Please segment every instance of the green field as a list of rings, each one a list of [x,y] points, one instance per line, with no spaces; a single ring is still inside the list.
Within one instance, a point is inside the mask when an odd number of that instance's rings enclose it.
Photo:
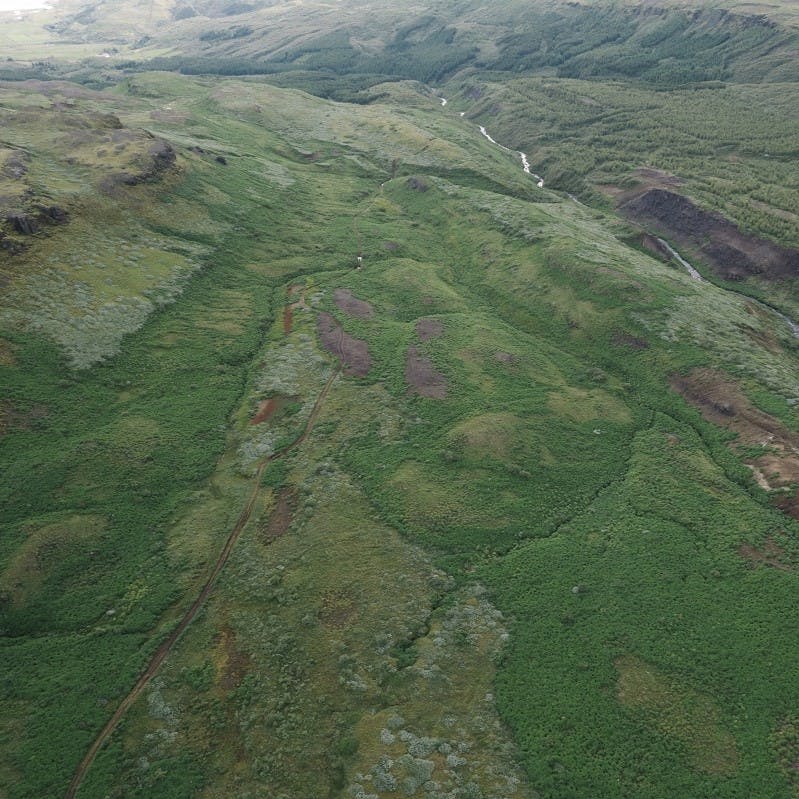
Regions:
[[[151,17],[110,17],[116,3],[81,23],[66,20],[81,4],[63,0],[49,80],[19,81],[35,33],[21,33],[0,96],[0,632],[0,799],[63,797],[82,758],[207,584],[208,597],[81,776],[77,797],[531,799],[799,797],[799,736],[796,609],[799,551],[795,498],[799,477],[799,342],[785,322],[747,294],[796,311],[795,282],[704,283],[641,247],[641,231],[615,214],[613,193],[633,188],[645,167],[680,175],[684,192],[754,234],[796,246],[795,82],[738,77],[750,33],[727,39],[729,73],[689,88],[609,75],[605,50],[593,75],[560,74],[539,62],[512,76],[501,60],[521,57],[501,28],[522,11],[508,2],[485,35],[479,10],[436,4],[433,22],[408,9],[404,28],[383,4],[360,32],[358,64],[335,36],[361,14],[296,3],[223,15],[223,4],[196,2],[198,14],[177,18],[183,5],[155,4]],[[274,62],[292,23],[299,35],[281,73],[181,75],[171,56],[254,60],[255,34],[206,34],[281,20],[260,41]],[[101,72],[68,42],[79,23],[92,44],[111,41],[113,18],[134,26],[141,54],[119,32],[119,55]],[[405,41],[410,64],[430,66],[420,54],[479,52],[440,76],[398,74]],[[481,137],[479,123],[503,144],[526,152],[546,187],[522,171],[520,156]],[[186,37],[204,32],[208,54],[187,50]],[[234,544],[214,584],[208,584],[230,535]],[[607,27],[625,11],[596,9]],[[435,30],[456,27],[453,51]],[[552,37],[566,19],[551,12]]]

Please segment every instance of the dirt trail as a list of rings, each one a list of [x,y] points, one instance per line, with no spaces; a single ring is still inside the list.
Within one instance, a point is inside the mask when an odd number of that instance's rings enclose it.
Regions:
[[[302,434],[292,442],[261,461],[256,472],[252,491],[208,577],[201,591],[177,626],[156,650],[145,670],[98,735],[78,766],[65,795],[65,799],[74,799],[88,771],[102,747],[115,730],[127,711],[154,676],[181,636],[194,619],[213,589],[242,531],[249,520],[260,491],[262,474],[269,463],[283,457],[306,440],[314,426],[324,401],[333,383],[342,370],[337,365],[319,394]]]

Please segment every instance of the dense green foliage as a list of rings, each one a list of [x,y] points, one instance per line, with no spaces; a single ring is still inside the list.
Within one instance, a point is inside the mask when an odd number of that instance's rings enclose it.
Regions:
[[[537,12],[509,33],[526,4],[460,9],[472,23],[492,16],[491,48],[448,7],[381,29],[379,42],[360,47],[337,22],[261,55],[246,49],[264,33],[254,8],[210,2],[173,7],[180,30],[208,49],[129,51],[109,92],[60,83],[3,86],[2,187],[31,203],[58,202],[70,212],[64,225],[13,235],[2,257],[7,289],[0,311],[0,798],[61,796],[80,758],[204,585],[232,530],[238,537],[209,598],[90,767],[79,797],[471,797],[795,798],[798,630],[790,623],[799,586],[799,523],[773,506],[797,491],[789,476],[774,490],[775,470],[795,468],[789,446],[799,426],[799,342],[782,319],[746,300],[747,290],[791,304],[793,284],[713,286],[647,254],[596,187],[630,188],[645,167],[678,174],[702,202],[724,208],[745,228],[796,244],[795,94],[792,84],[677,86],[694,81],[792,77],[782,57],[794,36],[766,22],[719,13],[566,6]],[[693,408],[673,387],[698,375],[731,395]],[[163,141],[175,160],[135,182],[106,179],[137,166]],[[479,135],[478,120],[507,145],[526,151],[547,188],[523,172],[519,157]],[[441,83],[448,105],[418,81]],[[578,192],[594,209],[548,188]],[[327,102],[297,89],[357,102]]]

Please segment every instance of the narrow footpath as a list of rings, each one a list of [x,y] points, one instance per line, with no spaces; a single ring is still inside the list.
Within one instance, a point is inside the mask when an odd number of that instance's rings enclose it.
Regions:
[[[319,394],[302,432],[298,438],[261,461],[256,472],[252,491],[211,571],[207,580],[199,594],[174,629],[158,648],[140,677],[95,739],[78,766],[64,798],[75,799],[78,790],[101,748],[113,733],[128,710],[154,676],[181,636],[194,619],[212,591],[241,533],[248,522],[260,492],[262,475],[268,464],[283,457],[303,443],[310,434],[317,419],[322,405],[341,370],[340,363],[335,368]]]

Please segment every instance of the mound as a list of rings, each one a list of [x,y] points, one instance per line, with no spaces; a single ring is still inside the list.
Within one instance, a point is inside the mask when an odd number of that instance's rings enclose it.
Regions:
[[[410,346],[406,356],[405,379],[411,388],[411,392],[423,397],[439,399],[445,399],[447,391],[447,382],[445,377],[434,369],[428,358],[418,351],[416,347]]]
[[[367,344],[364,340],[357,339],[344,332],[337,320],[330,313],[320,312],[317,318],[317,331],[323,347],[340,360],[344,367],[344,374],[361,377],[367,374],[371,366],[371,358]]]
[[[415,329],[418,336],[422,341],[427,341],[441,336],[444,330],[444,325],[440,320],[429,318],[422,318],[417,321]]]
[[[334,290],[333,298],[335,303],[338,308],[350,316],[364,319],[372,317],[374,312],[372,305],[365,301],[359,299],[348,289],[338,288]]]

